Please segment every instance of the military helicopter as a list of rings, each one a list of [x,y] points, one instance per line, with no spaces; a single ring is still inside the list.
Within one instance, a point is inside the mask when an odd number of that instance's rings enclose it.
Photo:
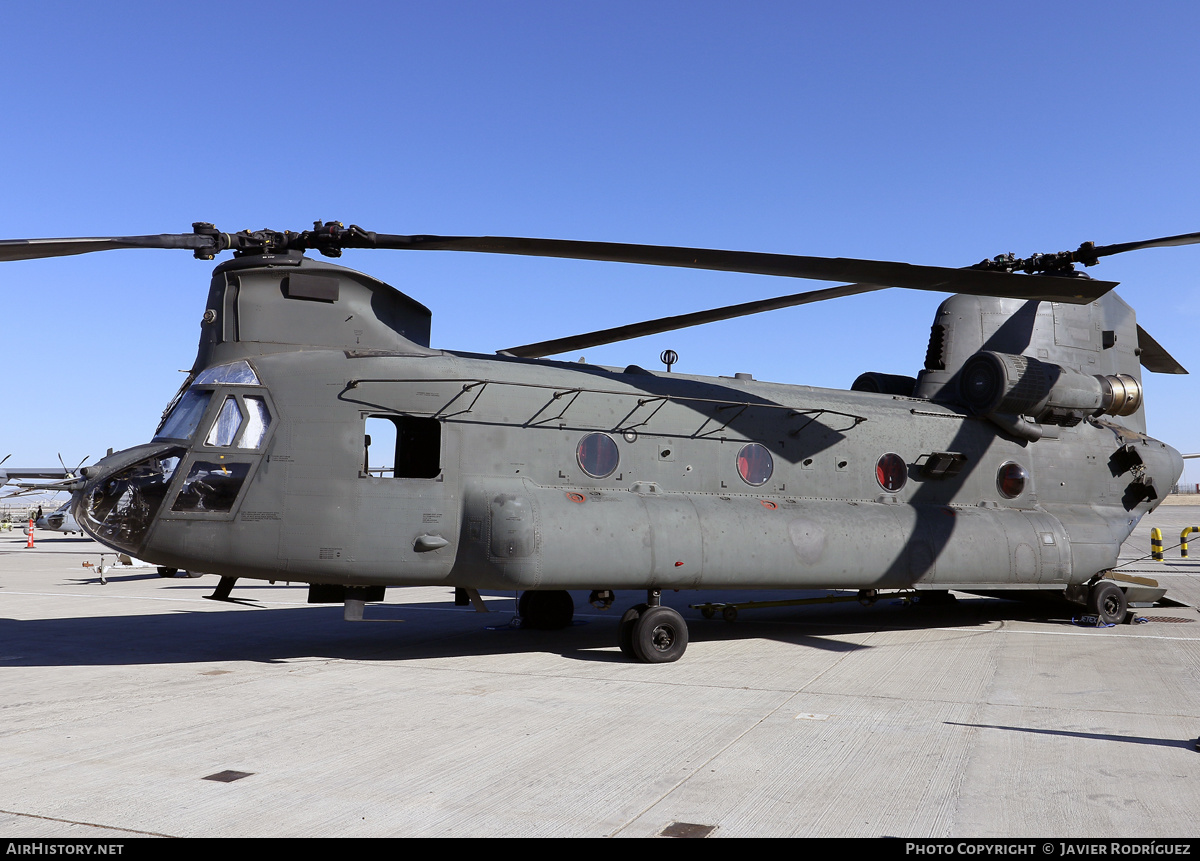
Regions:
[[[1103,621],[1119,621],[1147,587],[1111,578],[1121,543],[1183,471],[1179,452],[1146,435],[1140,370],[1187,373],[1141,326],[1112,287],[1073,268],[1125,250],[1200,242],[1200,233],[1018,259],[1009,254],[961,269],[865,260],[545,239],[380,235],[352,225],[316,222],[312,230],[222,232],[202,222],[190,234],[0,241],[0,262],[123,248],[183,248],[206,260],[227,249],[234,258],[215,267],[202,319],[197,360],[149,443],[110,455],[84,470],[74,516],[100,542],[155,564],[221,575],[214,598],[227,598],[238,578],[307,582],[310,602],[343,602],[351,619],[389,586],[432,585],[522,591],[518,614],[531,628],[564,628],[575,612],[568,590],[588,589],[599,604],[611,603],[614,590],[644,590],[647,600],[623,614],[616,639],[629,658],[653,664],[678,660],[688,645],[688,625],[659,599],[663,589],[908,589],[934,596],[950,591],[1057,594],[1089,607]],[[651,321],[483,354],[432,349],[429,309],[369,275],[304,256],[306,250],[337,258],[347,248],[489,252],[711,269],[850,282],[841,286]],[[744,375],[715,378],[547,360],[546,356],[710,321],[890,287],[952,292],[936,312],[923,369],[913,376],[867,371],[846,391],[756,381]]]
[[[34,528],[46,531],[61,532],[67,534],[84,534],[72,514],[73,501],[69,499],[52,512],[39,516],[34,523]],[[29,528],[28,525],[22,527],[23,534],[28,534]]]
[[[16,491],[4,494],[0,499],[7,499],[34,493],[48,493],[52,496],[77,484],[79,480],[83,463],[89,458],[85,456],[74,469],[67,467],[59,454],[60,468],[13,468],[5,471],[0,460],[0,487],[10,484],[16,487]],[[71,509],[74,502],[70,499],[48,514],[43,514],[40,505],[33,524],[36,529],[82,535],[83,531],[76,522]],[[29,525],[21,527],[24,534],[29,534]],[[53,481],[31,481],[27,479],[56,479]]]

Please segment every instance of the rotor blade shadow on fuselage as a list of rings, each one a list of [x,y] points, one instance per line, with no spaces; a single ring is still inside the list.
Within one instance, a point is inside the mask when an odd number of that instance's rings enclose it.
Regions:
[[[676,375],[656,374],[639,369],[619,372],[593,365],[455,353],[447,355],[514,365],[514,374],[504,380],[452,379],[459,388],[441,404],[429,404],[431,414],[445,421],[466,424],[508,424],[526,427],[544,426],[552,421],[556,430],[619,432],[629,430],[668,438],[717,439],[726,430],[731,437],[760,442],[778,459],[795,465],[837,444],[866,418],[851,412],[799,403],[782,403],[741,388]],[[421,383],[418,379],[360,377],[338,395],[340,400],[387,413],[405,412],[400,385]],[[467,390],[485,386],[496,390],[511,387],[543,391],[521,417],[503,421],[486,418],[486,407],[470,400],[473,410],[460,403]],[[580,394],[620,402],[619,422],[615,426],[584,418],[575,420],[570,411]],[[548,368],[567,372],[554,383],[520,381],[519,370],[527,367],[542,376]],[[579,374],[599,379],[595,388],[580,385]]]

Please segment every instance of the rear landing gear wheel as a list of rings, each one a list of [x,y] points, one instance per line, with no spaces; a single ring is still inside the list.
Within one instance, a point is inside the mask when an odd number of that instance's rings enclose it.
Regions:
[[[1127,598],[1123,590],[1113,582],[1108,580],[1101,580],[1092,587],[1089,594],[1088,606],[1089,612],[1097,616],[1101,624],[1119,624],[1124,622],[1128,607]]]
[[[572,623],[574,612],[573,600],[566,590],[550,590],[548,591],[527,591],[522,594],[518,602],[518,612],[522,622],[522,627],[538,630],[555,630],[567,627]]]
[[[683,655],[688,643],[688,632],[686,623],[677,611],[665,606],[648,607],[632,624],[632,648],[636,657],[644,663],[663,663],[676,661]]]
[[[159,566],[157,569],[158,576],[163,577],[175,577],[177,573],[178,569],[170,567]]]

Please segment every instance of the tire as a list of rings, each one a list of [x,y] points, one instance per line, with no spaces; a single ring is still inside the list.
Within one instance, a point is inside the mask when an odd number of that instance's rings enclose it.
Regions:
[[[727,605],[722,610],[722,618],[727,622],[733,623],[737,619],[738,613],[737,607],[732,605]]]
[[[1101,580],[1093,586],[1089,593],[1088,608],[1089,612],[1098,617],[1100,624],[1119,624],[1124,622],[1128,607],[1127,598],[1124,591],[1111,580]]]
[[[678,612],[668,607],[660,606],[649,608],[639,616],[633,626],[633,649],[638,659],[646,663],[664,663],[676,661],[684,654],[688,643],[688,632],[686,623]]]
[[[160,566],[156,568],[158,576],[163,577],[175,577],[177,573],[177,568]]]
[[[568,626],[573,622],[574,608],[573,600],[566,590],[549,590],[547,591],[527,591],[521,594],[518,604],[518,612],[522,621],[522,627],[538,630],[557,630]]]

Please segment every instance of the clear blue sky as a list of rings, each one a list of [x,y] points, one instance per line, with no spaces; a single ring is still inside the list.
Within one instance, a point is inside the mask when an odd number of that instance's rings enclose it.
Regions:
[[[350,221],[380,232],[526,235],[874,258],[959,267],[1008,250],[1023,255],[1200,230],[1199,5],[1193,3],[860,3],[656,2],[223,3],[11,4],[0,32],[5,97],[0,132],[0,235],[7,238],[184,232],[198,219],[224,228],[304,229],[315,219]],[[4,372],[0,377],[0,447],[12,466],[74,461],[146,440],[193,359],[210,267],[184,252],[128,251],[2,265]],[[434,346],[484,351],[636,320],[821,286],[811,282],[566,261],[358,251],[341,260],[391,283],[433,308]],[[915,374],[940,295],[891,291],[584,351],[589,363],[653,365],[667,346],[681,354],[678,369],[844,388],[863,370]],[[1200,247],[1142,251],[1105,262],[1093,273],[1116,281],[1146,328],[1192,371],[1200,372]],[[1181,450],[1200,451],[1196,379],[1146,375],[1150,431]]]

